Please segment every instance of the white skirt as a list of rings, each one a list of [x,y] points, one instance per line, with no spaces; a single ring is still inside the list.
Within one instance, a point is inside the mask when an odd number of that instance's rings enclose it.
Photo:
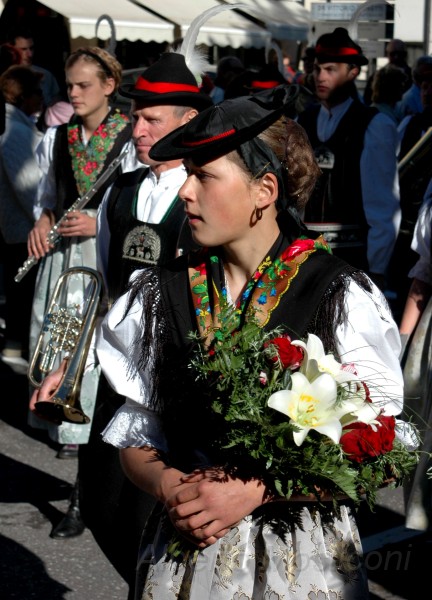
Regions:
[[[154,540],[149,542],[152,519],[144,534],[138,563],[136,600],[349,600],[366,600],[369,596],[366,571],[363,564],[360,538],[350,505],[340,504],[340,514],[336,515],[332,506],[326,507],[310,504],[278,502],[261,508],[243,520],[215,544],[203,550],[192,550],[178,558],[167,556],[166,550],[172,538],[172,527],[167,518],[159,519]]]
[[[54,288],[61,274],[70,267],[87,267],[96,269],[96,237],[61,238],[54,251],[47,254],[41,261],[38,272],[32,309],[30,336],[30,357],[34,352],[47,308],[49,304]],[[90,433],[91,423],[83,424],[63,423],[59,425],[52,424],[39,418],[29,411],[28,422],[31,427],[42,429],[47,429],[49,436],[52,440],[61,444],[84,444],[88,442]],[[80,401],[84,413],[91,419],[94,412],[100,372],[100,366],[84,374],[81,384]],[[79,304],[83,297],[85,288],[79,285],[69,290],[73,297],[73,303]],[[96,212],[88,209],[87,214],[95,216]],[[68,290],[68,304],[70,299]]]

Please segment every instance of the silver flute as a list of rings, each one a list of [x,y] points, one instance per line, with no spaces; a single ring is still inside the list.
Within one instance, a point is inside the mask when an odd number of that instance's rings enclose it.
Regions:
[[[78,198],[55,224],[49,232],[47,236],[47,242],[54,246],[62,236],[58,233],[58,229],[64,222],[72,211],[82,210],[91,199],[100,189],[102,185],[106,182],[125,156],[129,151],[129,148],[125,148],[107,167],[101,176],[97,179],[95,183],[86,194]],[[15,282],[20,282],[23,278],[38,261],[38,259],[34,256],[30,256],[18,270],[17,274],[14,279]]]

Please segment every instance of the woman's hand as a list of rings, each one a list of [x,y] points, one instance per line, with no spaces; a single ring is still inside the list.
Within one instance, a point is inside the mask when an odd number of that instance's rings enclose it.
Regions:
[[[59,226],[57,231],[61,236],[66,237],[82,236],[83,237],[94,237],[96,234],[96,219],[83,212],[77,211],[71,211],[64,219],[61,226]]]
[[[244,517],[250,514],[258,507],[266,502],[267,490],[265,485],[259,480],[244,481],[238,478],[234,478],[217,469],[206,469],[197,471],[181,478],[182,485],[178,487],[165,503],[171,521],[178,531],[200,548],[204,548],[214,543],[225,534]]]
[[[54,216],[52,212],[46,209],[45,210],[37,221],[28,236],[27,244],[29,256],[33,256],[40,259],[48,253],[52,245],[50,245],[47,239],[48,234],[54,224]]]

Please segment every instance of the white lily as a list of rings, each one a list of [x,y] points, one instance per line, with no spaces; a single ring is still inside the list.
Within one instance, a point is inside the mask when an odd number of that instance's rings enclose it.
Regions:
[[[294,441],[297,446],[301,445],[311,429],[329,437],[334,443],[338,443],[342,433],[342,425],[340,419],[344,416],[360,408],[359,399],[348,400],[342,403],[336,403],[337,393],[337,384],[334,378],[328,373],[322,373],[311,382],[307,378],[303,373],[297,372],[291,376],[291,389],[278,391],[271,395],[268,401],[268,406],[288,416],[293,423],[298,427],[299,431],[293,433]]]
[[[358,407],[350,413],[350,415],[342,419],[343,425],[344,426],[348,425],[354,422],[359,421],[373,426],[376,425],[381,425],[377,419],[377,418],[381,413],[381,409],[378,405],[371,402],[366,402],[360,401]]]
[[[354,373],[343,369],[342,364],[337,361],[332,354],[325,354],[324,347],[320,338],[313,334],[308,334],[308,338],[306,343],[300,340],[293,341],[292,344],[301,347],[304,351],[304,357],[300,370],[306,377],[311,382],[323,373],[328,373],[340,384],[355,382],[360,382],[358,376]]]

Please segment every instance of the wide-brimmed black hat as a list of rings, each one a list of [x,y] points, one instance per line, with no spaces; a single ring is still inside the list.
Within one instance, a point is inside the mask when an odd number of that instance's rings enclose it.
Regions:
[[[189,106],[198,110],[203,110],[213,104],[210,97],[200,91],[197,81],[192,73],[186,65],[184,54],[173,52],[169,52],[161,55],[160,59],[150,66],[140,75],[135,83],[122,86],[119,91],[120,95],[145,103],[157,105],[170,105]]]
[[[338,27],[332,33],[324,34],[318,38],[315,48],[315,58],[320,63],[346,63],[361,66],[368,64],[368,60],[364,55],[360,46],[351,39],[346,29],[342,27]]]
[[[298,87],[294,85],[281,85],[270,90],[258,93],[251,96],[243,96],[226,100],[203,111],[186,124],[175,130],[154,144],[149,153],[151,159],[159,161],[166,161],[190,157],[197,163],[204,163],[224,155],[257,136],[281,116],[292,112],[292,106],[298,94]]]

